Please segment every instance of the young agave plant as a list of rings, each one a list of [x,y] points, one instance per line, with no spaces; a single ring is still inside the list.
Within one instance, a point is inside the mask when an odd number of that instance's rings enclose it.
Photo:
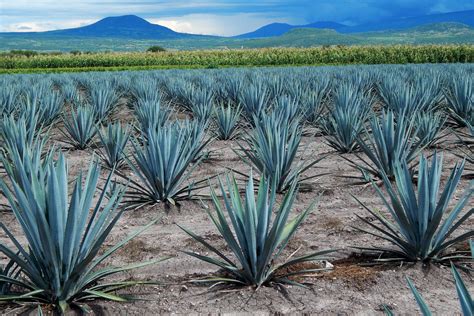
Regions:
[[[99,255],[105,240],[123,213],[118,208],[123,192],[117,186],[108,192],[111,174],[107,180],[95,205],[92,204],[97,187],[100,171],[98,164],[92,164],[82,185],[84,179],[81,173],[76,179],[70,200],[68,203],[68,169],[64,156],[60,153],[58,161],[49,163],[43,179],[39,179],[33,172],[30,179],[22,172],[20,183],[13,177],[9,177],[14,189],[10,190],[4,181],[0,181],[0,187],[5,195],[26,239],[26,246],[19,242],[2,222],[0,226],[15,248],[10,248],[0,243],[0,250],[10,261],[7,266],[16,273],[0,274],[0,280],[6,293],[0,297],[0,301],[43,304],[51,304],[62,314],[71,306],[80,307],[84,312],[89,309],[81,304],[94,299],[105,299],[122,302],[128,299],[113,293],[118,289],[151,282],[127,281],[114,281],[100,282],[108,277],[129,270],[153,264],[158,261],[144,262],[122,267],[99,267],[117,250],[143,230],[138,231]]]
[[[391,80],[382,81],[379,87],[380,96],[381,96],[387,108],[399,115],[407,115],[411,117],[414,114],[420,111],[435,111],[441,101],[442,95],[440,88],[440,81],[439,76],[433,76],[428,80],[422,77],[416,78],[408,82],[407,82],[401,78],[391,78]]]
[[[325,119],[322,119],[321,128],[325,135],[329,145],[340,153],[349,153],[357,150],[359,146],[357,141],[364,129],[371,109],[371,100],[356,90],[356,88],[349,85],[342,85],[335,96],[335,102],[334,106],[330,111]]]
[[[65,102],[71,104],[79,104],[81,100],[80,99],[80,95],[79,91],[77,87],[74,83],[71,83],[64,85],[61,87],[61,91],[64,97]]]
[[[267,90],[263,84],[255,85],[255,84],[250,86],[242,91],[241,92],[240,99],[240,103],[243,107],[244,112],[247,118],[251,119],[254,117],[262,117],[264,112],[269,106],[270,102],[270,98],[268,94]]]
[[[452,264],[451,270],[455,280],[455,284],[463,316],[470,316],[474,315],[474,302],[469,292],[467,287],[456,268]],[[417,290],[409,278],[407,281],[410,288],[423,315],[424,316],[431,316],[432,314],[428,306],[421,295]]]
[[[49,126],[56,122],[64,106],[65,100],[63,95],[58,92],[50,92],[43,97],[40,103],[40,107],[38,110],[38,119],[39,123],[43,126]]]
[[[203,89],[195,89],[187,102],[189,104],[188,106],[192,112],[194,119],[203,122],[208,122],[212,115],[214,107],[214,93],[211,91]]]
[[[228,104],[225,107],[222,103],[221,105],[215,108],[215,120],[217,125],[216,134],[217,138],[221,140],[228,140],[232,139],[238,135],[238,125],[242,111],[241,107],[239,106],[235,108]]]
[[[298,124],[302,124],[303,122],[301,118],[302,117],[300,103],[295,98],[286,96],[281,96],[276,98],[273,106],[273,111],[277,112],[277,115],[281,117],[282,121],[288,124],[292,124],[294,123]]]
[[[371,164],[360,156],[358,156],[362,163],[358,163],[348,160],[351,165],[363,173],[362,179],[367,182],[370,176],[381,179],[386,175],[389,179],[393,179],[395,172],[395,166],[403,161],[408,163],[412,162],[423,148],[423,139],[419,140],[411,135],[418,133],[416,129],[414,131],[415,123],[415,117],[409,118],[405,114],[399,115],[396,120],[392,111],[384,112],[379,120],[374,116],[370,123],[372,132],[371,136],[366,130],[365,135],[365,139],[359,138],[358,143],[361,149],[373,164]]]
[[[314,125],[319,123],[323,113],[325,107],[324,102],[328,95],[330,90],[330,81],[328,80],[323,82],[320,86],[315,86],[314,90],[308,91],[301,96],[300,100],[303,112],[303,116],[307,122]]]
[[[446,119],[441,113],[433,112],[421,112],[416,115],[415,124],[417,127],[416,137],[421,141],[421,145],[429,147],[433,146],[445,135],[442,135],[443,129]]]
[[[103,148],[99,151],[99,155],[103,162],[107,167],[112,168],[118,169],[124,165],[126,154],[125,149],[130,137],[130,128],[127,124],[124,128],[119,122],[114,124],[110,124],[104,129],[106,130],[99,131],[99,136],[102,147]]]
[[[101,122],[106,119],[107,115],[111,112],[118,103],[119,97],[112,87],[106,85],[105,87],[101,87],[92,89],[90,93],[90,99],[91,109],[93,110],[95,118],[97,122]]]
[[[150,128],[140,140],[135,139],[132,143],[134,149],[132,154],[134,162],[129,161],[130,168],[139,178],[141,182],[129,179],[127,175],[120,175],[129,182],[130,191],[125,196],[125,202],[128,208],[138,208],[142,206],[155,204],[161,202],[167,206],[174,205],[180,200],[191,198],[194,191],[200,189],[203,181],[184,185],[193,169],[199,164],[199,160],[191,167],[192,163],[200,154],[205,146],[210,140],[204,141],[205,129],[196,122],[176,122],[155,130]]]
[[[8,85],[6,84],[1,86],[0,91],[0,116],[13,114],[12,113],[17,109],[20,94],[17,88],[13,85]]]
[[[322,158],[313,161],[308,163],[301,162],[295,163],[296,157],[301,139],[302,130],[296,122],[290,124],[284,120],[276,112],[260,118],[254,117],[255,128],[244,140],[246,146],[239,145],[240,149],[236,153],[242,158],[244,162],[258,170],[262,176],[276,182],[276,187],[278,194],[288,189],[295,181],[299,182],[307,180],[314,177],[299,179],[301,174],[320,161]]]
[[[64,142],[71,145],[76,149],[84,150],[90,146],[93,141],[95,136],[97,133],[97,128],[95,124],[95,114],[90,107],[80,106],[76,110],[72,109],[70,118],[63,117],[64,126],[67,133],[63,132],[63,133],[66,138]]]
[[[40,127],[38,127],[37,120],[37,116],[34,116],[27,119],[24,114],[16,119],[14,115],[4,116],[0,124],[0,138],[3,151],[10,152],[16,149],[22,155],[24,148],[30,148],[37,142],[42,131]],[[47,138],[47,136],[43,134],[42,138]]]
[[[458,218],[474,192],[474,186],[470,186],[464,196],[459,199],[452,209],[447,209],[459,183],[464,167],[464,161],[455,166],[446,182],[444,190],[439,195],[442,167],[442,156],[435,153],[430,166],[426,157],[420,156],[417,185],[413,185],[413,177],[406,161],[399,164],[395,170],[395,184],[392,184],[387,175],[383,175],[383,182],[390,198],[389,201],[385,198],[380,188],[374,183],[374,187],[385,206],[393,219],[391,220],[376,211],[372,211],[360,202],[368,212],[377,219],[374,223],[362,217],[358,217],[377,232],[369,231],[357,228],[362,231],[381,238],[396,246],[396,250],[383,247],[377,247],[372,250],[394,254],[394,259],[426,262],[433,261],[442,261],[447,249],[453,244],[470,238],[474,233],[472,228],[466,227],[467,231],[455,237],[451,237],[456,230],[471,217],[474,212],[474,208],[469,209],[465,214]],[[451,254],[449,258],[453,259],[457,255]]]
[[[223,205],[219,200],[215,191],[211,188],[211,194],[215,212],[206,210],[211,220],[217,228],[232,252],[232,256],[227,255],[211,245],[202,238],[189,230],[180,226],[186,233],[213,253],[219,257],[218,259],[193,252],[184,251],[189,255],[219,267],[225,271],[225,276],[211,277],[203,281],[219,283],[233,283],[258,287],[274,283],[300,285],[290,277],[326,270],[325,268],[304,269],[291,272],[291,267],[301,263],[319,260],[326,260],[325,256],[335,250],[328,250],[315,252],[294,258],[295,252],[286,259],[280,259],[286,246],[314,206],[315,202],[307,209],[290,220],[289,218],[296,195],[296,184],[293,184],[286,194],[279,208],[274,212],[276,201],[276,193],[275,186],[270,184],[269,179],[261,178],[257,195],[255,197],[254,182],[251,174],[245,192],[245,199],[241,198],[239,188],[234,177],[227,176],[227,193],[221,180],[219,179],[220,190],[224,200]]]
[[[149,129],[157,129],[163,127],[169,120],[171,115],[171,111],[169,107],[162,105],[160,100],[158,101],[149,101],[139,100],[134,108],[135,114],[136,117],[140,126],[140,131],[145,132]]]
[[[10,177],[14,178],[16,182],[21,183],[24,173],[29,180],[34,177],[43,178],[48,165],[53,159],[55,155],[55,151],[54,147],[46,152],[44,149],[48,138],[39,138],[30,143],[26,143],[20,146],[12,146],[11,144],[7,144],[4,152],[0,154],[0,161],[1,165],[5,171]]]
[[[474,125],[474,81],[467,75],[454,76],[445,91],[445,96],[448,102],[448,109],[454,121],[460,126],[466,126],[466,122],[470,122],[471,125]]]

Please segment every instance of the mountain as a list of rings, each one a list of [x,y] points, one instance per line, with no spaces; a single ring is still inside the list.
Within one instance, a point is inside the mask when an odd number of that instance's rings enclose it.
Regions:
[[[293,29],[302,28],[332,29],[342,33],[356,33],[407,29],[427,24],[442,23],[448,22],[461,23],[469,26],[474,27],[474,10],[462,11],[438,14],[427,15],[389,20],[385,20],[354,26],[349,26],[334,22],[329,21],[321,22],[317,22],[305,25],[293,25],[282,23],[274,23],[266,25],[254,31],[236,36],[235,38],[247,39],[279,36]]]
[[[427,15],[380,21],[373,23],[362,24],[360,25],[342,28],[337,31],[347,33],[371,32],[376,31],[401,30],[415,27],[427,24],[450,22],[461,23],[469,26],[474,27],[474,10],[468,10],[466,11],[462,11]]]
[[[151,23],[135,15],[124,15],[126,16],[108,17],[86,26],[68,29],[40,32],[14,33],[0,33],[0,34],[9,36],[13,35],[24,36],[28,38],[41,36],[42,37],[76,37],[99,38],[116,38],[139,39],[176,39],[192,37],[203,37],[203,35],[196,35],[176,32],[166,27]]]
[[[293,29],[305,28],[328,29],[338,30],[338,29],[346,27],[346,26],[335,22],[325,21],[302,25],[292,25],[284,23],[274,23],[266,25],[252,32],[247,33],[236,36],[234,38],[246,39],[259,38],[271,37],[278,36],[282,35]]]
[[[448,22],[450,23],[442,23],[428,24],[404,30],[382,31],[362,33],[340,33],[331,29],[301,28],[293,29],[280,36],[250,39],[245,39],[203,36],[199,37],[187,37],[172,39],[136,39],[109,37],[63,36],[48,36],[43,33],[26,36],[21,33],[0,34],[0,50],[24,50],[51,51],[61,51],[65,52],[77,50],[84,51],[144,51],[151,46],[159,45],[171,50],[214,49],[231,49],[277,47],[306,47],[326,45],[378,45],[411,44],[474,44],[474,28],[464,24]]]

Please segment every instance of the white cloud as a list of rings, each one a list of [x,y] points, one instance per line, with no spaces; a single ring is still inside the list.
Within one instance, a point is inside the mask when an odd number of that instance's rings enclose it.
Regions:
[[[82,19],[80,20],[67,20],[49,21],[45,22],[41,21],[33,21],[16,23],[6,24],[0,26],[0,32],[39,32],[60,29],[64,29],[78,27],[90,24],[96,20]]]

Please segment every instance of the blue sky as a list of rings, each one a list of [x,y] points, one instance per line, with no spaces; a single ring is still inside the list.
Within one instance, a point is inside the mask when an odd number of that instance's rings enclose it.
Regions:
[[[273,22],[285,22],[295,24],[301,24],[319,21],[334,21],[349,24],[356,24],[391,18],[474,9],[474,0],[344,0],[304,0],[288,1],[272,0],[250,1],[188,1],[140,0],[136,1],[124,0],[107,1],[87,0],[0,0],[0,31],[41,31],[54,29],[75,27],[92,23],[103,17],[130,14],[135,14],[155,23],[167,26],[177,31],[201,34],[226,35],[233,35],[251,31],[263,25]]]

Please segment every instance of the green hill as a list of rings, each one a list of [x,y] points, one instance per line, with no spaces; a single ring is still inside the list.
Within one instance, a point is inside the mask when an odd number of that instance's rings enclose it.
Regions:
[[[474,44],[474,28],[458,23],[434,23],[405,30],[393,31],[385,31],[349,34],[336,32],[336,30],[308,28],[293,29],[280,36],[256,39],[245,39],[214,37],[188,38],[169,39],[165,40],[110,38],[106,37],[88,38],[73,36],[51,36],[36,34],[27,34],[21,35],[14,33],[0,35],[0,50],[6,51],[10,50],[67,51],[79,50],[84,51],[145,51],[149,46],[158,45],[173,50],[215,49],[236,48],[292,47],[305,47],[331,45],[363,45],[416,44]]]

